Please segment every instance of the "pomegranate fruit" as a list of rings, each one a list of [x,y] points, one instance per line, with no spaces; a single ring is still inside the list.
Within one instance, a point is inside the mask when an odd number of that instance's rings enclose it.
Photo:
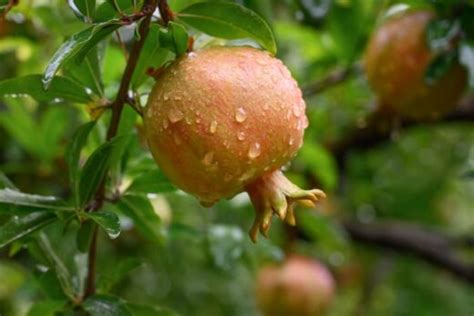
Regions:
[[[251,239],[255,241],[259,230],[266,236],[270,226],[272,215],[276,215],[294,225],[293,203],[299,201],[314,203],[325,196],[321,190],[302,190],[285,178],[280,168],[291,159],[302,145],[304,130],[308,124],[305,112],[305,103],[296,82],[282,62],[263,51],[248,47],[213,47],[185,54],[161,73],[150,95],[144,115],[146,137],[151,151],[157,163],[173,183],[183,190],[196,196],[204,206],[209,206],[222,198],[230,198],[242,191],[248,192],[257,214],[250,232]]]
[[[299,316],[314,316],[323,315],[330,305],[332,301],[335,291],[335,283],[331,274],[325,266],[312,259],[299,256],[293,256],[288,259],[280,266],[268,266],[259,271],[257,278],[256,294],[257,304],[262,313],[267,316],[286,316],[290,315]]]
[[[425,72],[436,56],[428,47],[425,33],[428,23],[436,16],[431,11],[419,10],[405,13],[390,19],[375,31],[367,47],[365,58],[365,67],[369,84],[378,95],[381,106],[408,118],[417,119],[435,118],[453,109],[462,95],[467,83],[467,73],[461,65],[455,64],[436,82],[428,85],[425,81]]]

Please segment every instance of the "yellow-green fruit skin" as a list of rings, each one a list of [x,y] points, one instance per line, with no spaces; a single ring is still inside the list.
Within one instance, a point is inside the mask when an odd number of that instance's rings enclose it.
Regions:
[[[430,11],[421,10],[408,12],[390,19],[376,30],[368,44],[365,57],[365,68],[369,84],[376,93],[382,105],[405,117],[416,119],[435,118],[448,112],[454,108],[462,95],[467,83],[467,74],[464,68],[458,64],[453,65],[450,70],[435,83],[428,85],[425,81],[426,70],[433,61],[435,56],[428,46],[426,36],[426,30],[428,23],[436,16]]]
[[[308,123],[305,113],[305,104],[298,85],[282,62],[263,51],[248,47],[213,47],[187,54],[176,61],[160,75],[150,95],[144,115],[145,130],[150,150],[161,169],[179,188],[198,197],[204,203],[212,203],[222,198],[228,198],[244,190],[245,186],[264,174],[276,170],[289,161],[302,145],[304,131]]]
[[[293,256],[288,259],[280,266],[266,266],[259,271],[257,278],[256,295],[258,307],[265,316],[286,316],[290,315],[305,316],[321,316],[325,314],[332,302],[335,292],[335,283],[333,277],[326,267],[320,263],[309,258],[298,256]]]

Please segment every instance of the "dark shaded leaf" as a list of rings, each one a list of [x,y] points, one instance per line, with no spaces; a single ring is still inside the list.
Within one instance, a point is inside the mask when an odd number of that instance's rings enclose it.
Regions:
[[[0,188],[5,188],[18,191],[18,190],[16,187],[4,173],[0,171]]]
[[[86,311],[92,316],[132,316],[133,314],[127,309],[125,301],[119,298],[113,296],[105,295],[96,295],[91,297],[90,297],[84,302],[83,306]]]
[[[111,212],[102,211],[100,212],[85,213],[90,218],[106,231],[110,238],[114,239],[118,237],[121,231],[120,222],[119,218],[116,214]]]
[[[101,291],[106,293],[110,291],[114,285],[121,281],[127,274],[140,267],[143,263],[141,259],[132,257],[128,257],[121,260],[115,265],[103,273],[101,275],[98,281],[98,287]]]
[[[122,135],[116,137],[110,141],[101,145],[101,146],[94,151],[85,164],[82,171],[79,182],[79,205],[82,206],[90,200],[103,179],[108,169],[119,161],[130,139],[130,135]]]
[[[57,218],[55,214],[50,212],[37,212],[22,216],[14,216],[7,222],[0,227],[0,248],[5,246],[12,242],[30,234],[44,227],[49,224],[53,223]]]
[[[80,153],[85,144],[86,144],[87,138],[92,129],[95,125],[95,121],[91,121],[83,125],[77,129],[73,136],[71,141],[68,144],[65,150],[65,159],[68,166],[70,183],[75,196],[77,206],[79,202],[78,188],[80,171],[79,168]]]
[[[95,12],[96,0],[68,0],[69,5],[76,15],[86,22],[92,22],[93,18],[94,18]]]
[[[50,84],[48,90],[44,90],[43,83],[41,75],[27,75],[29,76],[18,77],[6,80],[0,82],[0,96],[17,96],[28,95],[40,102],[48,102],[60,100],[66,100],[71,102],[86,103],[93,101],[91,95],[89,95],[84,87],[67,78],[58,76],[52,77],[49,80]]]
[[[122,213],[133,220],[136,228],[143,236],[151,241],[158,243],[163,243],[164,236],[161,225],[161,221],[159,217],[155,212],[148,198],[138,195],[127,194],[121,198],[117,206]]]
[[[92,90],[96,94],[100,96],[104,96],[104,89],[102,80],[101,67],[99,56],[99,51],[98,47],[96,47],[91,49],[81,63],[77,62],[75,58],[73,58],[64,64],[64,71],[66,76],[71,78],[76,81],[80,84]]]
[[[276,45],[274,36],[268,24],[259,16],[254,12],[238,4],[227,2],[204,2],[194,4],[184,9],[177,15],[180,20],[202,32],[209,34],[209,35],[226,39],[234,39],[249,38],[254,40],[271,53],[276,55]]]
[[[85,253],[88,251],[90,244],[92,240],[93,233],[96,226],[92,220],[87,221],[83,222],[77,233],[76,239],[76,243],[77,247],[80,252]]]
[[[448,50],[452,45],[454,40],[458,35],[460,31],[460,25],[457,21],[453,21],[445,19],[437,19],[430,21],[426,29],[426,38],[430,49],[436,52]]]
[[[450,53],[442,54],[435,58],[432,62],[428,67],[425,73],[425,80],[427,84],[432,85],[442,78],[451,68],[455,64],[457,57],[455,51]]]

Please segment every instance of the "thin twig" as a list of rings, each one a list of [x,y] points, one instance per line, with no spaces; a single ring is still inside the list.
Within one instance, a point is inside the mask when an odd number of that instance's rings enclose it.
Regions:
[[[123,108],[127,100],[130,83],[148,32],[152,16],[157,4],[154,0],[146,0],[142,8],[142,12],[146,12],[145,17],[139,27],[139,39],[133,44],[127,64],[120,85],[116,98],[113,104],[111,121],[107,133],[107,140],[112,139],[117,133]],[[92,237],[92,241],[89,250],[88,265],[89,269],[88,271],[86,288],[84,294],[83,299],[87,298],[95,293],[95,273],[96,269],[97,241],[98,230],[96,226]],[[103,179],[96,193],[93,205],[88,211],[92,212],[101,208],[104,202],[105,196],[105,179]]]
[[[7,13],[15,6],[19,4],[19,0],[9,0],[8,3],[3,10],[3,12],[0,12],[0,21],[1,21],[6,18]]]

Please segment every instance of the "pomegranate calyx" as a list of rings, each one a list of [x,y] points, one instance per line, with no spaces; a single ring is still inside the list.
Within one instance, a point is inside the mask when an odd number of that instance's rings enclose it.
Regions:
[[[272,215],[276,215],[288,224],[294,226],[296,222],[294,211],[294,204],[299,203],[304,206],[310,207],[314,207],[317,202],[326,197],[325,193],[319,189],[305,190],[301,189],[286,178],[282,171],[275,170],[265,174],[248,185],[245,189],[249,195],[255,209],[256,215],[252,226],[249,232],[249,236],[253,242],[257,241],[258,232],[267,237],[271,225]]]

